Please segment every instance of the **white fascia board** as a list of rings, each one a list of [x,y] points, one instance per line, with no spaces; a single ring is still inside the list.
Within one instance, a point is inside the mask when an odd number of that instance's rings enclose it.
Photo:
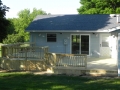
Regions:
[[[96,30],[98,31],[91,30],[93,31],[89,30],[27,30],[27,32],[109,32],[109,30]]]
[[[115,31],[119,29],[120,29],[120,26],[119,26],[109,29],[109,32]]]

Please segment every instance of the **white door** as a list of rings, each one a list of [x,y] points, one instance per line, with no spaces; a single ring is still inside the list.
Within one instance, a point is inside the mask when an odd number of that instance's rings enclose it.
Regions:
[[[101,57],[111,57],[111,53],[110,42],[110,34],[101,34],[100,37],[100,53]]]
[[[111,42],[110,40],[111,50],[111,57],[115,59],[117,59],[117,37],[115,36],[111,36]]]

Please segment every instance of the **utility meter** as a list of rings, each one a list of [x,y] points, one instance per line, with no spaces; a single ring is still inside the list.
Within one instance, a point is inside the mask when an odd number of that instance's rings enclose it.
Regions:
[[[64,43],[66,46],[67,42],[67,39],[64,39]]]

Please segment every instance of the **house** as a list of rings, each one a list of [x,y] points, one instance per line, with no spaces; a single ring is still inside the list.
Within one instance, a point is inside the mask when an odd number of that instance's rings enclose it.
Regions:
[[[2,57],[0,62],[1,62],[0,66],[5,69],[14,70],[39,70],[43,68],[46,70],[49,69],[52,71],[54,68],[54,72],[58,74],[61,73],[67,73],[74,74],[75,73],[79,75],[84,74],[93,74],[97,73],[99,75],[106,75],[111,73],[120,76],[120,24],[119,15],[113,14],[109,15],[107,14],[105,15],[40,15],[36,17],[26,29],[27,32],[30,32],[30,42],[34,42],[35,42],[38,47],[34,47],[33,43],[30,43],[30,45],[23,45],[26,43],[21,43],[6,45],[2,46]],[[49,50],[46,46],[49,46]],[[33,47],[28,47],[32,45]],[[45,46],[45,47],[41,47],[41,46]],[[17,65],[18,67],[15,66]]]
[[[37,46],[49,46],[50,50],[49,49],[50,52],[61,53],[83,54],[87,54],[90,57],[99,57],[114,58],[118,63],[118,76],[120,76],[120,33],[120,19],[119,21],[120,16],[115,14],[106,14],[98,15],[100,14],[92,15],[81,15],[75,14],[77,15],[38,15],[30,24],[26,29],[27,32],[30,32],[30,42],[35,42]]]
[[[119,16],[114,14],[108,15],[109,14],[101,15],[79,15],[75,14],[77,15],[38,15],[31,23],[26,29],[27,32],[30,32],[30,42],[34,42],[39,46],[49,46],[50,50],[50,52],[63,53],[82,54],[87,54],[88,56],[97,57],[106,57],[117,58],[117,38],[120,27],[119,18]]]

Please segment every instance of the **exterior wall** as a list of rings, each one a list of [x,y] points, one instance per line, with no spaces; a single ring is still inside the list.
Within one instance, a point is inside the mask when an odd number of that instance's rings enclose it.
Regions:
[[[63,32],[65,33],[58,33],[57,31],[56,35],[57,33],[57,42],[47,42],[46,34],[48,33],[42,32],[31,32],[30,35],[31,35],[30,40],[31,42],[35,42],[37,46],[49,46],[49,50],[50,52],[61,53],[71,53],[71,35],[74,34],[89,34],[90,36],[90,40],[89,38],[90,42],[90,56],[99,57],[100,55],[100,33],[91,33],[93,32],[89,33],[79,33],[81,32],[77,33],[69,33],[71,32],[67,33]],[[68,40],[67,41],[67,45],[64,44],[64,39]]]
[[[35,42],[37,46],[49,46],[49,50],[50,52],[63,53],[70,53],[70,34],[68,33],[63,34],[62,32],[62,34],[58,33],[56,33],[57,35],[57,42],[47,42],[46,34],[48,33],[31,33],[32,37],[31,38],[31,42]],[[64,39],[67,39],[68,43],[65,47],[64,43]]]
[[[99,57],[100,55],[100,34],[98,33],[96,34],[90,34],[90,56]]]

